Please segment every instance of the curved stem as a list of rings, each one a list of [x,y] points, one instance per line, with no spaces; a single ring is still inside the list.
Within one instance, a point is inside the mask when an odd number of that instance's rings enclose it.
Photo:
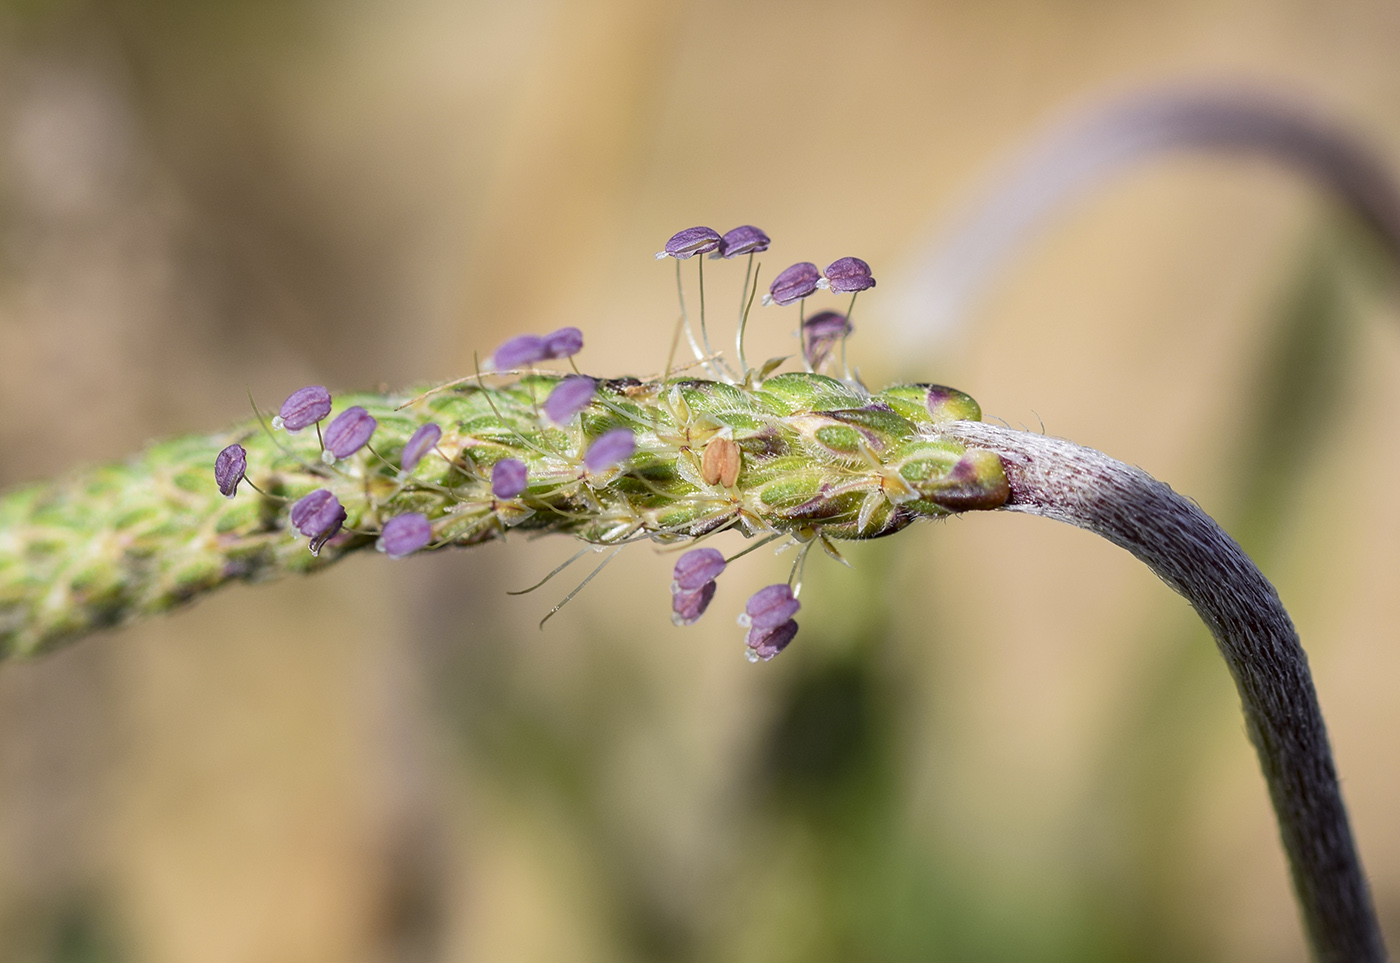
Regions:
[[[1250,737],[1256,748],[1274,806],[1308,935],[1317,959],[1326,963],[1373,963],[1387,959],[1377,920],[1352,836],[1307,659],[1294,628],[1275,591],[1236,542],[1194,504],[1140,470],[1071,442],[984,423],[954,422],[937,428],[937,435],[995,452],[1002,459],[1011,489],[1005,509],[1043,516],[1085,528],[1128,550],[1189,601],[1209,627],[1238,687]]]

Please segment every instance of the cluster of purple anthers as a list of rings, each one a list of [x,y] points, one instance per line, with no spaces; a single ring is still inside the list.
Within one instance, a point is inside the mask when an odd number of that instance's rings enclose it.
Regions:
[[[745,612],[738,617],[739,625],[747,627],[746,654],[751,661],[770,660],[787,646],[799,629],[794,617],[801,605],[789,583],[777,583],[761,589],[749,598]],[[691,550],[683,554],[675,565],[671,587],[673,598],[672,621],[679,626],[692,624],[704,614],[715,594],[717,578],[728,565],[721,553],[712,548],[705,547]]]
[[[753,295],[757,293],[757,270],[754,265],[754,255],[766,251],[772,241],[761,229],[745,224],[722,235],[710,227],[696,226],[677,232],[655,256],[658,260],[670,257],[677,260],[677,283],[681,304],[681,320],[697,360],[705,364],[717,375],[732,381],[745,381],[749,371],[744,354],[743,339]],[[842,257],[828,265],[823,273],[814,262],[797,262],[778,274],[761,300],[764,305],[799,305],[803,363],[808,373],[822,369],[830,358],[834,346],[840,343],[842,375],[847,382],[853,379],[845,358],[845,343],[852,330],[850,319],[858,293],[877,286],[868,264],[857,257]],[[712,259],[729,259],[748,254],[748,267],[741,296],[736,342],[739,371],[732,371],[710,346],[706,329],[703,260],[698,261],[700,317],[700,340],[698,344],[690,330],[681,284],[680,261],[707,254]],[[806,318],[805,299],[822,289],[853,296],[845,312],[826,310]]]
[[[656,258],[676,258],[682,329],[687,333],[697,363],[707,366],[723,381],[750,384],[766,376],[773,363],[757,374],[749,369],[743,357],[743,329],[758,285],[753,256],[769,248],[769,236],[747,224],[722,235],[707,227],[693,227],[674,234]],[[680,284],[679,262],[708,253],[712,259],[750,256],[741,298],[737,340],[739,369],[733,372],[709,345],[704,323],[703,258],[700,270],[700,345],[691,331]],[[272,429],[294,433],[314,427],[321,444],[321,460],[328,470],[365,448],[377,455],[370,443],[379,424],[363,406],[349,407],[321,429],[332,410],[332,397],[324,386],[308,386],[291,393],[272,420]],[[747,629],[746,654],[752,660],[769,660],[786,647],[798,629],[794,616],[801,606],[790,582],[765,586],[751,597],[738,622]],[[854,295],[876,285],[867,263],[857,258],[844,256],[820,272],[813,262],[799,262],[779,273],[762,299],[764,304],[799,305],[820,289]],[[673,568],[673,622],[689,626],[701,617],[715,595],[716,580],[728,563],[719,551],[706,547],[686,551]],[[584,346],[580,329],[567,326],[544,336],[520,335],[500,345],[488,363],[497,374],[533,369],[540,362],[572,359]],[[290,526],[307,539],[313,556],[343,529],[348,513],[331,489],[318,488],[289,505]],[[799,333],[805,367],[810,373],[824,367],[839,341],[845,379],[852,381],[844,359],[844,343],[851,331],[849,306],[845,313],[827,310],[806,318],[803,308]],[[433,523],[422,513],[406,512],[384,521],[375,545],[390,558],[403,558],[435,543]],[[597,382],[576,371],[558,382],[542,405],[543,417],[561,426],[595,402]],[[635,454],[635,436],[629,428],[615,428],[594,439],[582,456],[583,469],[595,475],[620,465]],[[526,463],[507,457],[491,466],[491,490],[496,499],[517,499],[530,485]],[[214,478],[222,494],[233,499],[247,472],[247,450],[233,443],[217,454]],[[429,453],[437,449],[443,430],[430,422],[419,427],[403,448],[399,467],[407,474]],[[709,446],[705,470],[731,486],[738,467],[737,447],[730,443]],[[709,465],[709,452],[717,453],[716,465]],[[728,463],[723,459],[731,447],[736,449]]]

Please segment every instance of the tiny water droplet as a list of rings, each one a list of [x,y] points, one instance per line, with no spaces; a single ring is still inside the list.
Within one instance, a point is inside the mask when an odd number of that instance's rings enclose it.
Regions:
[[[757,663],[760,659],[758,653],[753,649],[746,646],[744,654],[747,661],[751,663]]]
[[[326,449],[321,452],[321,458],[322,462],[328,465],[333,465],[336,461],[336,457],[330,450]]]
[[[739,614],[736,621],[738,625],[745,628],[749,628],[752,622],[751,617],[745,612]]]
[[[285,424],[284,419],[279,415],[275,415],[271,420],[271,425],[274,430],[282,430]]]

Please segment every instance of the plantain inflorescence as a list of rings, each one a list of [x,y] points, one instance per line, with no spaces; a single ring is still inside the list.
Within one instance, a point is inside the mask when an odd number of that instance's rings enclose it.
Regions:
[[[0,654],[30,654],[101,627],[163,611],[227,582],[316,570],[358,549],[374,546],[391,559],[500,538],[512,530],[563,533],[599,549],[645,540],[678,547],[729,530],[763,543],[799,544],[790,580],[758,591],[742,617],[750,659],[770,659],[793,639],[803,560],[812,546],[890,535],[921,519],[998,506],[1007,498],[1007,480],[997,457],[940,435],[940,424],[981,418],[977,404],[962,391],[926,384],[900,384],[873,393],[844,368],[850,312],[823,311],[799,326],[804,372],[751,369],[743,360],[743,329],[758,283],[752,259],[771,243],[759,229],[746,225],[723,235],[704,227],[675,234],[659,256],[681,260],[748,256],[734,365],[707,349],[702,312],[698,342],[682,300],[676,339],[684,332],[705,378],[671,366],[654,378],[605,378],[544,370],[543,362],[572,361],[584,345],[578,328],[513,338],[496,349],[486,372],[453,383],[398,393],[332,395],[322,385],[295,390],[270,420],[261,415],[222,434],[161,442],[131,461],[0,496]],[[687,551],[674,566],[672,611],[676,625],[691,624],[705,612],[729,558],[707,545]],[[825,289],[854,295],[875,285],[866,262],[844,257],[822,273],[805,261],[782,273],[765,300],[788,305]],[[843,377],[824,374],[840,343]]]

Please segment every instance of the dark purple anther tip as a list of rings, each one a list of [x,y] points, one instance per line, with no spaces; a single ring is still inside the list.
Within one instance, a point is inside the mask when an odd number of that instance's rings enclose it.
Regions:
[[[274,423],[274,428],[283,427],[290,432],[296,432],[317,423],[328,415],[331,409],[331,396],[324,386],[308,386],[293,392],[284,402]]]
[[[869,265],[863,260],[853,257],[844,257],[835,261],[827,267],[825,274],[831,291],[837,293],[853,293],[876,287],[876,280],[872,277]]]
[[[695,591],[716,578],[724,571],[726,564],[724,557],[719,551],[709,547],[689,550],[681,556],[675,565],[673,573],[674,585],[676,589],[689,592]]]
[[[764,303],[775,303],[779,305],[786,305],[809,296],[816,291],[821,276],[815,264],[808,262],[799,262],[782,271],[774,280],[770,286],[770,294],[764,298]]]
[[[750,628],[745,642],[754,654],[750,657],[769,661],[787,646],[798,631],[798,624],[793,620],[789,620],[771,628],[761,629],[756,625]]]
[[[493,363],[496,370],[503,371],[530,366],[548,357],[545,340],[535,335],[522,335],[511,339],[500,346],[493,355]]]
[[[635,440],[632,430],[625,428],[616,428],[605,433],[594,440],[583,459],[585,467],[590,473],[599,473],[615,466],[629,458],[635,452]]]
[[[679,259],[687,259],[698,254],[705,254],[718,249],[722,239],[718,232],[708,227],[698,226],[679,231],[668,240],[663,251],[657,253],[656,258],[660,260],[668,256]]]
[[[527,488],[528,470],[524,463],[516,459],[507,458],[497,462],[492,468],[492,491],[497,499],[512,499],[520,495]]]
[[[377,420],[363,407],[355,406],[346,410],[336,417],[325,430],[324,437],[325,449],[337,458],[345,458],[355,453],[369,441],[377,427]]]
[[[427,546],[432,540],[431,525],[425,516],[419,513],[406,513],[394,517],[384,524],[382,532],[375,547],[392,559],[402,558]]]
[[[404,472],[411,472],[426,454],[437,445],[442,435],[442,429],[434,423],[426,423],[418,428],[405,445],[401,455],[401,467]]]
[[[802,327],[804,357],[813,369],[819,369],[828,357],[833,346],[851,332],[852,328],[846,316],[838,312],[829,310],[820,312],[806,319]]]
[[[674,624],[681,626],[693,624],[703,615],[713,598],[716,590],[716,582],[708,581],[693,591],[673,590],[673,605],[672,620]]]
[[[710,257],[731,258],[753,253],[759,253],[767,250],[771,242],[770,238],[758,228],[750,225],[746,225],[735,228],[723,235],[717,250]]]
[[[551,392],[544,404],[544,411],[549,420],[557,425],[561,425],[590,405],[596,393],[596,387],[593,379],[585,376],[569,376],[559,382]]]
[[[583,333],[576,327],[564,327],[544,336],[545,358],[550,359],[558,359],[569,358],[578,353],[583,347]]]
[[[791,587],[784,582],[767,586],[752,595],[746,605],[746,615],[749,625],[755,629],[764,630],[776,627],[791,619],[802,606],[794,596]]]
[[[246,451],[240,444],[232,444],[223,449],[217,456],[214,469],[215,479],[221,494],[232,499],[236,493],[238,485],[245,477],[246,467]]]
[[[298,500],[290,509],[290,521],[295,528],[310,539],[310,548],[313,555],[318,555],[324,544],[340,530],[348,514],[333,493],[325,489],[318,489]]]

